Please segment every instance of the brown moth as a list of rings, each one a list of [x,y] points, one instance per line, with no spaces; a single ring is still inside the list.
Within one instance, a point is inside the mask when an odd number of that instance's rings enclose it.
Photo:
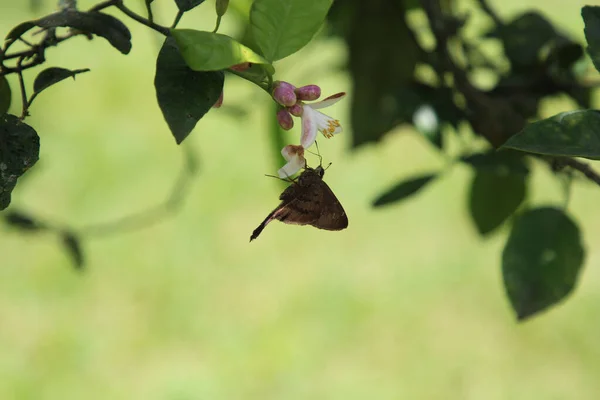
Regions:
[[[256,239],[271,220],[278,220],[287,224],[304,225],[311,225],[317,228],[327,230],[342,230],[348,227],[347,216],[341,204],[327,184],[322,179],[325,171],[320,165],[316,168],[305,167],[305,169],[296,180],[282,192],[279,198],[281,202],[252,233],[250,241]]]

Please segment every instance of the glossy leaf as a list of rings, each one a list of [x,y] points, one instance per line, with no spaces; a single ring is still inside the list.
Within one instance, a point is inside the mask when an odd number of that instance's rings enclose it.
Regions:
[[[518,319],[523,320],[558,303],[572,292],[576,284],[584,260],[585,252],[578,227],[562,210],[546,207],[529,211],[518,218],[512,229],[502,255],[502,270],[506,292]]]
[[[74,233],[70,232],[63,232],[61,236],[62,236],[62,242],[64,247],[72,261],[75,268],[81,270],[84,266],[85,260],[81,244],[79,239]]]
[[[5,209],[10,204],[12,191],[16,185],[17,179],[36,163],[39,157],[39,138],[35,130],[26,124],[20,121],[16,116],[9,114],[5,114],[0,117],[0,210]]]
[[[174,0],[177,5],[177,6],[180,11],[188,11],[203,3],[206,0]]]
[[[582,16],[585,24],[584,32],[588,46],[587,50],[597,70],[600,71],[600,6],[584,6],[581,11]]]
[[[525,198],[526,192],[526,184],[525,180],[526,176],[521,174],[502,173],[486,170],[478,170],[471,185],[469,200],[469,211],[476,228],[480,235],[486,235],[492,232],[499,227],[514,213]]]
[[[44,70],[38,74],[35,80],[33,85],[35,93],[39,93],[49,87],[61,81],[70,77],[74,79],[76,75],[82,73],[90,71],[89,69],[85,69],[71,70],[66,69],[57,67],[52,67]]]
[[[5,76],[0,76],[0,115],[4,114],[9,110],[11,102],[11,89],[9,84]]]
[[[170,37],[165,40],[158,56],[155,78],[154,82],[159,106],[170,129],[178,144],[182,142],[193,129],[198,121],[208,112],[218,99],[223,89],[224,77],[223,73],[219,71],[194,71],[188,67],[180,53],[174,38]]]
[[[310,42],[323,23],[333,0],[255,0],[250,11],[250,26],[253,38],[265,57],[272,62],[286,57],[298,51]]]
[[[549,118],[529,124],[520,132],[508,139],[502,147],[533,153],[555,156],[561,156],[582,157],[592,159],[600,159],[600,112],[593,110],[580,110],[578,111],[564,112]]]
[[[409,197],[414,195],[421,190],[428,184],[434,180],[437,176],[436,174],[428,174],[419,177],[413,178],[403,181],[381,194],[373,203],[373,207],[379,207],[404,200]]]
[[[195,71],[213,71],[222,70],[238,64],[249,62],[255,64],[270,64],[266,60],[245,46],[228,36],[216,33],[186,29],[174,29],[171,32],[188,66]]]
[[[118,19],[110,15],[99,12],[83,12],[72,10],[65,10],[47,16],[36,21],[32,21],[36,25],[43,28],[68,27],[99,36],[104,38],[114,47],[124,54],[128,54],[131,49],[131,35],[127,27]]]
[[[349,67],[353,82],[353,92],[351,108],[351,121],[354,147],[380,140],[390,129],[403,122],[412,122],[414,111],[424,104],[420,90],[414,90],[413,77],[415,68],[419,58],[419,49],[405,21],[404,10],[399,2],[384,0],[360,2],[353,18],[352,27],[346,35],[349,52]],[[438,108],[434,107],[438,114]]]

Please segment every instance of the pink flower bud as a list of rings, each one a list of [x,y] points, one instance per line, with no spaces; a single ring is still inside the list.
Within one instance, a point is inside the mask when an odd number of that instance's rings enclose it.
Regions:
[[[282,129],[286,130],[290,130],[293,127],[294,123],[292,117],[289,112],[285,109],[282,109],[277,112],[277,118],[278,122]]]
[[[243,63],[231,66],[229,69],[234,71],[241,72],[242,72],[248,69],[252,66],[252,63],[248,62],[244,63]]]
[[[222,106],[223,100],[223,91],[222,91],[218,99],[212,107],[215,108],[220,108]]]
[[[287,109],[293,116],[300,117],[303,115],[303,108],[301,104],[297,103],[292,106],[287,108]]]
[[[281,81],[276,81],[274,85],[274,89],[272,93],[273,98],[280,104],[284,106],[292,106],[297,102],[296,95],[294,92],[295,87],[287,82]]]
[[[319,98],[321,94],[321,90],[319,86],[315,85],[308,85],[295,89],[295,94],[299,100],[305,100],[310,101],[315,100]]]

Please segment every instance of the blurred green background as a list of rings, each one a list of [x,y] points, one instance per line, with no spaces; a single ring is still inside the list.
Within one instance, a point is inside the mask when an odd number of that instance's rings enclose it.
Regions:
[[[441,168],[444,163],[425,139],[410,129],[396,129],[380,143],[349,152],[349,134],[319,143],[325,163],[333,162],[325,177],[349,214],[350,227],[337,233],[273,222],[254,243],[247,243],[251,232],[276,205],[281,184],[263,174],[274,173],[283,160],[275,157],[269,142],[270,98],[249,83],[230,75],[226,77],[225,106],[203,118],[185,144],[199,156],[200,168],[182,208],[174,217],[142,230],[84,241],[88,271],[76,274],[55,235],[22,235],[4,226],[0,228],[0,399],[443,399],[600,399],[600,272],[598,188],[585,182],[575,184],[569,210],[580,224],[588,251],[578,290],[566,302],[523,324],[516,323],[503,289],[499,258],[507,229],[481,241],[467,214],[466,200],[471,170],[459,165],[416,198],[374,212],[369,205],[373,198],[401,178]],[[50,51],[46,67],[89,68],[93,71],[51,88],[35,101],[28,121],[41,136],[41,160],[16,189],[12,207],[76,227],[112,220],[156,205],[166,198],[183,163],[181,148],[175,145],[156,103],[153,82],[155,60],[162,38],[123,16],[133,35],[133,51],[125,57],[102,40],[78,38]],[[340,39],[322,38],[278,65],[278,78],[300,85],[314,83],[322,87],[324,95],[349,90],[349,77],[339,68],[347,55]],[[583,41],[582,1],[545,0],[542,11]],[[55,1],[41,1],[35,14],[24,1],[0,0],[0,30],[3,35],[14,25],[53,10]],[[544,168],[537,168],[530,204],[562,204],[561,190]],[[213,3],[208,1],[182,18],[181,27],[213,30]],[[494,1],[503,17],[543,5],[539,1]],[[157,20],[167,25],[176,11],[170,1],[155,1]],[[325,111],[338,118],[349,132],[349,100]],[[574,108],[573,103],[559,97],[545,105],[549,114]],[[240,33],[236,17],[227,15],[222,26],[223,33]],[[10,75],[14,112],[20,112],[15,75]],[[299,127],[286,134],[289,143],[298,142]],[[126,2],[141,13],[142,3]],[[94,1],[78,1],[83,9]]]

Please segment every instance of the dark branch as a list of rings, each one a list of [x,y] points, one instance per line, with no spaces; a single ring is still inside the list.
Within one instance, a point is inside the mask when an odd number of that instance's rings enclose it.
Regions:
[[[154,23],[147,19],[146,19],[135,13],[125,6],[121,0],[114,6],[129,17],[138,22],[166,36],[170,35],[169,29]]]
[[[572,158],[566,158],[564,159],[560,159],[560,163],[571,168],[580,172],[590,180],[600,186],[600,175],[594,170],[586,163],[577,160]]]

